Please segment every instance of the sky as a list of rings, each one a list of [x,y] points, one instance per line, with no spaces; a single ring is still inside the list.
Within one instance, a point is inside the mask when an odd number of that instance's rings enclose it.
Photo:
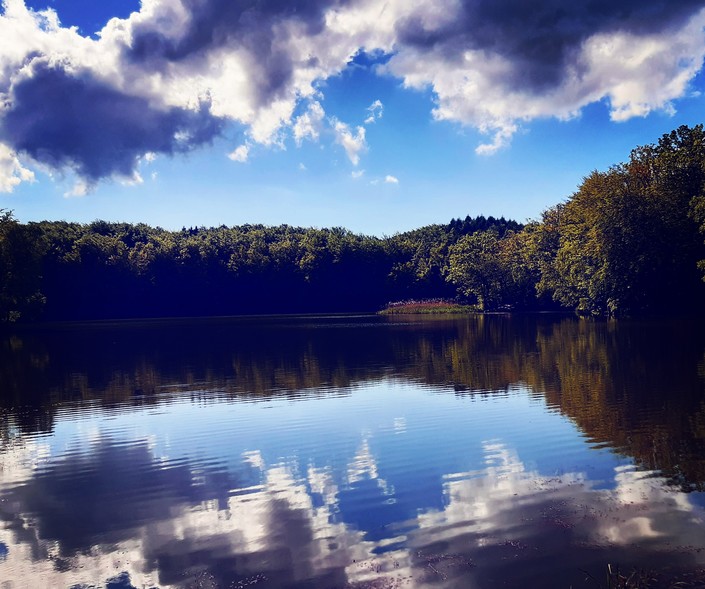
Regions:
[[[3,0],[0,10],[0,209],[10,209],[21,222],[42,220],[143,222],[166,228],[251,224],[341,227],[379,237],[469,215],[502,216],[522,222],[539,218],[543,210],[570,197],[587,174],[626,160],[634,147],[651,143],[678,126],[700,124],[704,109],[705,1],[699,0],[415,0]]]

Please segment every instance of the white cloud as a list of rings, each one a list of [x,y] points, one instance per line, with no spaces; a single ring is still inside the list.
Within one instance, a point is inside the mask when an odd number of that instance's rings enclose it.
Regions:
[[[15,153],[11,151],[9,147],[0,142],[0,192],[11,193],[21,182],[35,182],[35,176],[32,171],[22,166]]]
[[[382,118],[384,108],[382,102],[377,98],[367,109],[369,114],[363,123],[367,124],[371,124],[378,120]]]
[[[360,126],[357,127],[354,134],[348,125],[336,119],[331,119],[331,124],[335,134],[335,141],[343,147],[352,164],[355,166],[359,165],[360,153],[366,151],[367,147],[365,139],[365,128]]]
[[[293,134],[297,145],[301,145],[303,139],[318,140],[323,124],[325,113],[319,102],[312,102],[306,112],[295,119],[293,126]]]
[[[483,155],[491,154],[509,143],[519,124],[539,118],[552,117],[564,120],[577,116],[583,107],[605,99],[609,101],[611,118],[615,121],[623,121],[636,116],[645,116],[656,110],[673,111],[672,101],[688,94],[688,84],[702,67],[705,54],[705,10],[701,10],[678,28],[665,27],[660,31],[652,33],[631,33],[621,30],[591,34],[576,49],[574,58],[566,63],[556,74],[560,78],[555,85],[542,90],[520,83],[519,65],[501,53],[468,47],[457,53],[448,52],[441,42],[436,48],[401,46],[384,70],[402,79],[406,87],[420,89],[431,87],[437,97],[437,105],[433,112],[435,119],[452,121],[471,126],[491,136],[490,141],[477,147],[477,153]]]
[[[392,175],[387,175],[383,178],[375,178],[369,181],[371,185],[378,185],[383,183],[386,184],[399,185],[399,179]]]
[[[474,151],[479,155],[492,155],[502,148],[506,147],[510,142],[513,135],[518,129],[516,124],[509,123],[494,129],[492,140],[488,143],[480,144]],[[488,128],[484,128],[483,131],[487,132]]]
[[[134,186],[139,185],[144,183],[143,177],[136,170],[131,177],[123,177],[119,179],[120,183],[124,186]]]
[[[351,173],[351,177],[354,179],[358,179],[362,177],[364,175],[365,171],[363,170],[353,170]]]
[[[228,122],[244,127],[248,142],[229,154],[236,161],[247,161],[250,145],[283,146],[289,130],[296,144],[319,139],[327,121],[321,102],[326,80],[346,69],[354,55],[361,51],[391,56],[387,64],[375,70],[398,77],[407,88],[430,89],[436,97],[432,117],[472,127],[489,136],[475,151],[482,156],[506,147],[521,125],[539,118],[571,119],[590,103],[605,101],[615,122],[645,116],[656,110],[673,113],[675,99],[691,94],[690,83],[702,67],[705,56],[705,9],[682,3],[607,8],[603,14],[583,19],[584,4],[574,3],[562,9],[550,31],[532,11],[518,32],[507,15],[487,9],[491,0],[434,2],[426,0],[351,0],[345,3],[312,1],[306,11],[291,13],[257,5],[250,20],[209,0],[143,0],[140,10],[123,19],[112,19],[95,38],[81,36],[76,28],[62,27],[54,10],[32,11],[20,0],[4,0],[0,23],[0,125],[5,149],[0,155],[0,190],[8,191],[34,176],[16,158],[27,156],[52,169],[72,168],[88,186],[101,179],[132,175],[141,160],[149,162],[156,152],[179,153],[206,143]],[[28,94],[17,93],[40,73],[55,70],[78,85],[90,80],[95,93],[111,93],[123,100],[125,124],[140,141],[115,141],[113,135],[125,132],[121,124],[99,129],[78,154],[70,146],[50,144],[50,137],[14,118],[12,132],[1,129],[11,116],[33,120],[35,103],[19,104]],[[367,147],[364,127],[352,128],[331,116],[333,136],[355,166]],[[178,121],[170,141],[149,141],[151,131],[170,119]],[[529,52],[539,34],[555,32],[555,43],[546,51]],[[368,107],[364,125],[381,119],[384,105],[377,99]],[[196,28],[211,27],[213,35],[195,35]],[[294,116],[302,103],[310,105],[302,115]],[[97,140],[102,142],[103,151],[90,148]],[[105,165],[111,159],[122,158],[117,165]],[[561,34],[566,25],[576,34]],[[133,121],[148,112],[153,118]],[[544,12],[557,12],[548,2]]]
[[[64,193],[64,197],[68,198],[77,197],[82,197],[87,195],[90,191],[91,187],[85,180],[79,179],[74,184],[71,189]]]
[[[249,153],[249,145],[244,144],[239,146],[228,155],[228,158],[232,160],[237,162],[244,163],[248,161]]]
[[[702,67],[705,54],[705,10],[703,10],[684,27],[670,35],[658,34],[640,36],[623,32],[593,36],[584,44],[582,58],[589,69],[584,84],[601,88],[602,94],[609,99],[612,120],[623,121],[633,117],[645,116],[654,110],[673,111],[671,101],[687,93],[689,82]]]

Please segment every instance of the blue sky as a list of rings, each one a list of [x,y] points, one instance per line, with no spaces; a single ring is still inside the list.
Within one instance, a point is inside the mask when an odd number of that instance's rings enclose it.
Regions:
[[[0,208],[12,209],[21,221],[52,219],[87,222],[98,219],[147,223],[173,229],[184,226],[256,223],[345,228],[368,234],[390,234],[467,215],[495,215],[526,221],[569,196],[587,173],[625,160],[634,146],[652,142],[679,125],[702,123],[705,12],[701,2],[628,1],[620,3],[578,1],[568,8],[556,0],[535,2],[529,14],[520,0],[405,1],[336,0],[286,1],[167,0],[80,2],[76,0],[5,0],[0,26]]]

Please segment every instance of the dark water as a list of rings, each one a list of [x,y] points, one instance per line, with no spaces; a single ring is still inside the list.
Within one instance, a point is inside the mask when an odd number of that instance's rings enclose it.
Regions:
[[[0,588],[117,588],[557,587],[704,587],[705,575],[705,330],[699,322],[593,323],[570,318],[487,316],[455,319],[352,317],[217,320],[74,325],[38,328],[0,335]]]

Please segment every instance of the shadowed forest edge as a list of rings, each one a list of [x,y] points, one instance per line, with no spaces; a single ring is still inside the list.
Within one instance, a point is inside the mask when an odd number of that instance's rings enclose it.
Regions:
[[[700,124],[692,128],[684,126],[662,137],[657,143],[633,149],[628,161],[585,177],[574,194],[525,225],[504,218],[466,217],[383,238],[355,234],[343,228],[326,229],[254,225],[188,228],[172,231],[146,225],[98,221],[88,224],[54,221],[19,223],[9,210],[0,209],[0,322],[283,313],[376,311],[392,300],[446,298],[473,305],[480,310],[570,310],[582,315],[617,316],[702,312],[705,292],[705,132]]]

